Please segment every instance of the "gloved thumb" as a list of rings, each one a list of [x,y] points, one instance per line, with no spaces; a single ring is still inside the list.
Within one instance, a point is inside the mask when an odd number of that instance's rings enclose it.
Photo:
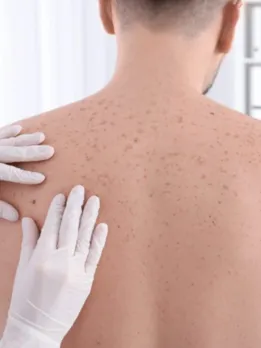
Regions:
[[[5,202],[1,201],[0,202],[0,219],[4,219],[11,222],[15,222],[18,220],[19,216],[19,215],[16,209],[9,204]]]

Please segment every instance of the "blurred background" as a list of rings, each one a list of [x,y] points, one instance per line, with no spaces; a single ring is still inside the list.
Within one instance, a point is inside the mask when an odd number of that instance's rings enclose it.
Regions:
[[[90,94],[94,93],[105,85],[110,78],[114,70],[116,55],[116,47],[114,38],[106,35],[103,30],[99,17],[97,0],[0,0],[0,126],[47,111],[83,98]],[[209,96],[223,104],[257,118],[261,119],[261,0],[245,0],[245,3],[233,50],[224,62],[216,83]]]

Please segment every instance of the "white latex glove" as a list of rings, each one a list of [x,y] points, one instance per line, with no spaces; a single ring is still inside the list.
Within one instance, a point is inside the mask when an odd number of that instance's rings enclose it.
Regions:
[[[43,174],[25,171],[11,165],[9,163],[28,162],[43,161],[51,158],[54,154],[54,150],[51,146],[40,145],[45,139],[44,133],[39,133],[19,135],[23,127],[16,125],[0,128],[0,181],[7,181],[17,183],[34,185],[42,183],[45,179]],[[2,218],[11,221],[18,221],[18,214],[17,210],[7,203],[0,200],[0,219]]]
[[[39,348],[60,347],[62,341],[73,325],[90,293],[96,269],[106,240],[108,229],[107,225],[101,224],[95,227],[100,205],[98,198],[94,196],[89,199],[82,213],[82,207],[84,199],[84,187],[76,186],[70,194],[65,208],[66,198],[62,195],[56,196],[51,205],[39,239],[38,229],[32,219],[24,219],[22,223],[23,227],[23,240],[21,254],[16,276],[6,329],[1,344],[1,348]]]

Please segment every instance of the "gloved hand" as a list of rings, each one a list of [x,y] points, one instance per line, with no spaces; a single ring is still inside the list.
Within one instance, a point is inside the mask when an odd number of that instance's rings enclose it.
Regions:
[[[82,207],[84,199],[84,187],[78,186],[71,191],[65,208],[66,198],[62,195],[56,196],[51,205],[39,239],[38,229],[32,219],[24,219],[22,223],[23,231],[23,240],[20,259],[15,280],[12,298],[5,332],[0,347],[5,348],[41,348],[60,347],[62,341],[74,323],[90,293],[96,269],[106,240],[108,229],[107,225],[101,224],[95,228],[99,210],[99,199],[95,196],[90,198],[82,211]]]
[[[45,137],[43,133],[38,133],[22,135],[18,136],[23,128],[17,125],[13,125],[0,129],[0,181],[7,181],[17,183],[34,185],[42,183],[45,179],[43,174],[25,171],[10,165],[10,163],[27,162],[43,161],[51,158],[54,154],[54,150],[51,146],[39,145],[44,141]],[[18,211],[6,202],[0,201],[0,219],[2,218],[11,221],[18,221]]]

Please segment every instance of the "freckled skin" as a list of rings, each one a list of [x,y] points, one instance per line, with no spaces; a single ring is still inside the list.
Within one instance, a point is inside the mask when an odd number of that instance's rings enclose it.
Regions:
[[[22,215],[34,217],[41,227],[51,198],[58,192],[68,193],[74,184],[84,184],[89,195],[98,194],[102,200],[101,219],[110,225],[110,236],[97,276],[92,294],[74,327],[63,344],[63,348],[92,348],[96,347],[117,348],[174,348],[255,348],[261,346],[261,239],[260,235],[261,229],[261,128],[260,123],[226,109],[198,95],[160,93],[158,84],[154,94],[151,90],[133,90],[131,100],[128,96],[129,85],[124,88],[108,88],[90,98],[23,122],[25,131],[44,131],[47,137],[46,142],[55,146],[56,154],[51,161],[23,166],[46,173],[48,180],[40,187],[28,187],[1,183],[1,198],[17,205]],[[4,326],[20,244],[20,226],[1,222],[0,242],[0,326]]]

